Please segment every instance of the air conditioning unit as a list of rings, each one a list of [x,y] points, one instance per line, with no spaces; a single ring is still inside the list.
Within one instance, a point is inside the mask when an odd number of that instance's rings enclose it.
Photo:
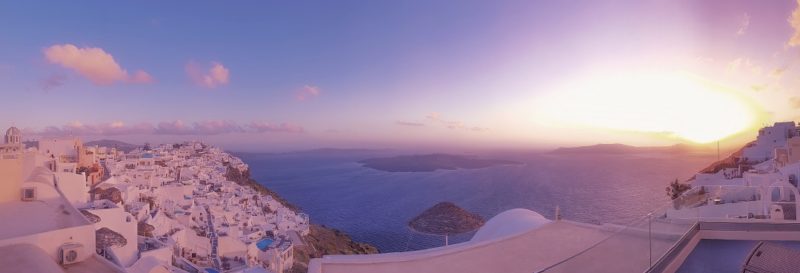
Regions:
[[[37,200],[37,192],[35,187],[25,187],[23,188],[22,189],[22,193],[21,200],[24,201],[33,201]]]
[[[82,252],[83,252],[83,245],[76,243],[68,243],[61,246],[59,251],[61,259],[61,264],[64,265],[72,264],[78,262]]]

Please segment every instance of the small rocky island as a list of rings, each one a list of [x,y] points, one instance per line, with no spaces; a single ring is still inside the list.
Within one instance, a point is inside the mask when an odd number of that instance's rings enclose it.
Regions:
[[[521,163],[507,160],[487,159],[482,159],[469,156],[442,154],[428,154],[424,155],[409,155],[380,158],[374,158],[358,161],[365,167],[390,172],[430,172],[438,170],[475,169],[502,165],[521,164]]]
[[[473,231],[482,226],[485,222],[481,216],[470,212],[450,202],[441,202],[426,210],[416,217],[411,220],[408,225],[413,230],[424,233],[440,235],[457,234]]]

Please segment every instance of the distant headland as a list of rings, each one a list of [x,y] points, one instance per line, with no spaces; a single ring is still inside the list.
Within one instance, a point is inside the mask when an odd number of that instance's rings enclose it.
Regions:
[[[500,165],[504,165],[523,164],[521,163],[507,160],[489,159],[483,159],[470,156],[443,154],[427,154],[423,155],[408,155],[379,158],[374,158],[358,161],[365,167],[390,172],[431,172],[439,170],[474,169],[485,168]]]
[[[714,150],[707,147],[684,144],[677,144],[669,146],[634,146],[622,144],[595,144],[597,145],[573,147],[560,147],[548,153],[553,154],[633,154],[648,153],[671,154],[702,153],[712,153]]]

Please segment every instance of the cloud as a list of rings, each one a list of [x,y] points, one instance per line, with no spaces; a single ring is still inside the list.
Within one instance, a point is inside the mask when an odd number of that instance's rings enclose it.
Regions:
[[[154,81],[151,75],[141,70],[137,70],[129,79],[128,77],[128,81],[132,83],[150,83]]]
[[[476,127],[478,126],[470,128],[471,131],[480,132],[485,132],[490,130],[489,128],[481,127]]]
[[[750,17],[748,13],[744,13],[743,17],[742,18],[738,29],[736,33],[736,36],[741,36],[745,34],[749,26],[750,22]]]
[[[232,121],[224,120],[210,120],[195,122],[191,124],[186,123],[181,120],[174,120],[176,121],[164,122],[160,122],[156,127],[154,133],[162,135],[213,135],[238,132],[242,132],[243,130],[239,125]]]
[[[216,135],[234,133],[253,133],[276,132],[299,133],[305,132],[303,127],[295,124],[287,123],[282,123],[274,124],[258,121],[254,121],[242,126],[235,122],[230,120],[207,120],[188,123],[181,120],[168,121],[160,122],[155,125],[145,122],[133,124],[129,125],[121,121],[116,121],[108,123],[89,124],[85,124],[79,121],[73,121],[61,126],[48,126],[40,130],[31,130],[29,134],[47,137],[76,136],[105,136],[128,135]]]
[[[780,67],[782,68],[777,68],[772,70],[772,71],[769,75],[770,77],[778,79],[782,78],[787,69],[787,67]]]
[[[462,129],[466,127],[459,121],[453,121],[445,120],[441,114],[437,112],[433,112],[426,115],[426,119],[445,126],[446,128],[453,129]]]
[[[788,99],[791,107],[795,109],[800,109],[800,97],[792,97]]]
[[[59,73],[55,73],[42,80],[40,83],[42,90],[46,90],[44,91],[50,90],[54,88],[62,86],[66,81],[67,79],[65,75]]]
[[[149,134],[153,132],[153,126],[147,123],[141,123],[133,125],[127,125],[119,121],[108,123],[102,123],[91,125],[82,123],[78,121],[74,121],[60,127],[56,126],[49,126],[40,131],[34,131],[33,134],[43,136],[83,136],[106,135],[106,136],[121,135]]]
[[[400,121],[396,121],[395,124],[400,126],[415,127],[423,127],[426,125],[423,123],[416,122]]]
[[[760,66],[756,65],[748,58],[740,58],[735,59],[728,63],[727,68],[727,72],[737,72],[741,70],[748,70],[756,74],[760,74],[761,70]]]
[[[71,44],[57,44],[49,47],[43,50],[46,60],[51,63],[59,65],[63,67],[74,71],[90,80],[94,85],[110,85],[118,82],[133,83],[152,83],[153,79],[146,71],[138,70],[131,75],[116,62],[112,55],[100,48],[92,47],[88,47],[80,48]]]
[[[425,116],[427,120],[428,120],[434,123],[442,126],[449,129],[456,130],[467,130],[471,131],[478,132],[488,131],[489,129],[484,127],[472,126],[467,125],[460,121],[452,120],[445,119],[442,114],[436,112],[432,112]]]
[[[304,86],[295,91],[295,96],[296,100],[300,101],[304,101],[320,95],[321,91],[319,87],[311,85],[304,85]]]
[[[427,119],[434,121],[440,121],[442,115],[440,113],[436,112],[432,112],[427,115],[426,116]]]
[[[754,92],[759,92],[767,90],[767,88],[770,86],[767,84],[754,84],[750,86],[751,90],[756,91]]]
[[[796,0],[798,5],[793,11],[788,21],[794,30],[794,32],[792,36],[787,43],[789,47],[792,47],[800,45],[800,0]]]
[[[194,62],[190,62],[185,65],[185,70],[189,78],[197,85],[208,88],[215,88],[229,83],[230,71],[222,64],[218,62],[212,62],[210,68],[206,71],[196,63]]]
[[[298,125],[288,123],[272,124],[267,122],[259,121],[253,121],[247,125],[248,129],[258,133],[269,132],[295,133],[301,133],[305,132],[304,128]]]
[[[201,135],[213,135],[226,133],[241,132],[244,130],[233,121],[225,120],[206,120],[208,121],[194,122],[193,127],[194,134]]]

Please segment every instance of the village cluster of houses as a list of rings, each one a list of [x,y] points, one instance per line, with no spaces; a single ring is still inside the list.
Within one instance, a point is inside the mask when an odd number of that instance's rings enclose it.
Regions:
[[[18,252],[22,249],[33,249],[52,263],[52,272],[275,272],[285,272],[292,268],[294,247],[303,245],[303,236],[309,234],[309,216],[288,208],[251,185],[229,180],[228,172],[246,173],[249,167],[239,159],[219,149],[200,142],[190,142],[152,147],[148,146],[125,152],[112,147],[84,146],[79,139],[47,139],[29,146],[22,143],[21,131],[13,127],[6,132],[4,143],[0,147],[0,220],[0,251]],[[36,270],[25,269],[18,272],[51,272],[44,269]],[[26,219],[23,224],[10,222],[16,218]]]
[[[691,181],[692,189],[675,201],[675,206],[667,211],[667,217],[673,219],[690,219],[695,218],[712,219],[716,218],[728,221],[732,219],[770,221],[798,221],[797,214],[800,210],[798,187],[798,178],[800,178],[800,128],[793,122],[780,122],[760,129],[756,140],[746,145],[742,150],[725,161],[719,162],[717,166],[710,171],[698,173]]]

